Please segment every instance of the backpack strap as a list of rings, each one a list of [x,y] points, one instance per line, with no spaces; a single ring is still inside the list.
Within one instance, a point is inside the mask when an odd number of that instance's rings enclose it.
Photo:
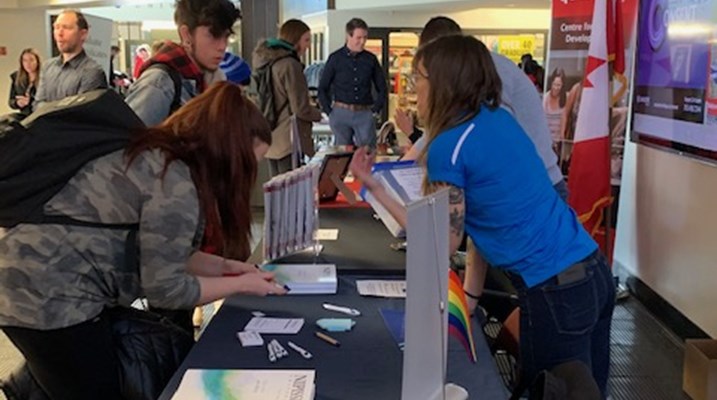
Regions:
[[[95,228],[101,228],[123,230],[129,230],[131,231],[139,229],[139,223],[113,224],[78,220],[67,216],[59,215],[43,215],[40,221],[26,222],[33,224],[52,224],[76,226]]]
[[[182,77],[178,71],[174,68],[167,64],[163,63],[155,63],[146,69],[152,69],[152,68],[161,70],[168,74],[172,80],[174,85],[174,94],[172,102],[170,106],[169,115],[173,114],[177,110],[181,107]]]

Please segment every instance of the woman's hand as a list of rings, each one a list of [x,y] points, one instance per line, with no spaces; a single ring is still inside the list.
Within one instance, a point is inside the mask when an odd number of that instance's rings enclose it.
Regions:
[[[371,172],[374,161],[374,154],[370,152],[368,147],[362,147],[355,151],[350,164],[349,169],[354,177],[364,183],[368,190],[372,190],[379,183],[372,177]]]
[[[16,96],[15,99],[16,99],[16,103],[19,108],[23,108],[29,105],[30,99],[28,96]]]
[[[247,273],[235,278],[230,278],[239,280],[239,293],[250,295],[262,296],[271,295],[283,295],[287,293],[287,290],[281,285],[274,281],[274,274],[266,272],[259,272],[255,273]]]
[[[399,108],[397,109],[394,117],[396,124],[402,132],[407,135],[411,135],[413,133],[414,127],[413,119],[409,112]]]
[[[226,276],[230,276],[241,275],[247,273],[256,273],[261,271],[255,264],[251,264],[230,259],[224,259],[222,267],[222,275]]]

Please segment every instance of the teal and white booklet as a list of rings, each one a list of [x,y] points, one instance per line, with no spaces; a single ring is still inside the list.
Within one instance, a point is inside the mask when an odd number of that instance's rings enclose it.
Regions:
[[[178,388],[171,400],[238,400],[242,399],[261,400],[313,400],[315,395],[315,370],[234,370],[212,369],[187,369]]]
[[[266,264],[260,267],[263,271],[275,273],[275,282],[289,287],[289,294],[335,294],[337,291],[337,277],[335,264]]]

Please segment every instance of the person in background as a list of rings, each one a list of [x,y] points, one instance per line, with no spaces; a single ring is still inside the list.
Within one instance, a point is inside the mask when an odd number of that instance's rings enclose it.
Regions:
[[[365,49],[368,33],[368,25],[362,19],[353,18],[346,25],[346,45],[330,55],[322,73],[319,86],[319,101],[322,108],[329,117],[331,129],[335,136],[335,145],[376,145],[376,133],[374,115],[380,113],[385,105],[387,94],[387,86],[385,74],[376,56]],[[372,93],[373,87],[376,92],[375,99]]]
[[[540,99],[531,82],[526,76],[510,59],[491,51],[491,56],[502,82],[501,91],[502,105],[512,113],[533,142],[542,160],[555,189],[566,202],[567,200],[567,187],[562,174],[557,164],[557,157],[552,148],[552,141],[545,114]],[[425,26],[419,38],[419,45],[423,45],[442,36],[463,34],[460,26],[452,19],[442,16],[431,18]],[[425,139],[417,139],[415,144],[404,157],[405,160],[415,160],[425,147]],[[413,125],[409,125],[410,119],[398,127],[407,134],[420,137],[423,133]]]
[[[133,61],[134,65],[133,70],[133,78],[136,79],[140,76],[140,72],[144,64],[151,56],[150,50],[150,46],[146,44],[140,44],[135,51],[135,56]]]
[[[523,65],[523,70],[533,84],[540,95],[542,95],[543,91],[544,77],[544,70],[535,60],[526,61]]]
[[[159,68],[151,68],[156,64],[164,64],[168,68],[174,70],[181,79],[180,105],[201,93],[212,83],[227,79],[218,66],[223,59],[234,24],[242,15],[231,0],[177,0],[174,17],[181,43],[167,41],[158,52],[143,65],[139,79],[130,87],[126,99],[127,103],[147,126],[157,125],[174,111],[175,84],[169,72]]]
[[[534,61],[532,54],[528,53],[526,53],[521,55],[520,61],[518,64],[518,68],[523,69],[524,71],[524,69],[528,63]]]
[[[115,72],[115,67],[114,63],[115,59],[120,52],[120,48],[116,45],[112,45],[110,49],[109,75],[109,85],[112,89],[117,87],[116,80],[118,76]]]
[[[89,32],[89,25],[83,14],[78,11],[69,9],[61,11],[53,25],[53,37],[60,53],[58,57],[50,59],[43,67],[33,109],[37,109],[43,102],[60,100],[66,97],[108,87],[108,80],[103,68],[87,55],[83,47]]]
[[[553,142],[554,148],[559,144],[562,138],[560,130],[561,120],[566,103],[567,95],[567,86],[565,80],[566,77],[565,72],[562,68],[556,68],[550,76],[548,82],[548,89],[543,98],[543,108],[548,121],[548,124]]]
[[[165,41],[161,40],[156,40],[152,43],[151,48],[151,55],[153,55],[157,54],[164,45],[165,43]]]
[[[241,86],[249,86],[251,82],[251,76],[252,72],[250,66],[240,57],[228,52],[226,52],[222,61],[219,66],[219,67],[225,75],[227,80]]]
[[[292,145],[292,117],[296,118],[296,126],[301,153],[312,157],[315,153],[312,135],[312,122],[317,122],[321,120],[321,114],[319,110],[311,105],[303,64],[300,59],[311,45],[311,30],[303,21],[291,19],[283,23],[279,31],[279,38],[260,41],[253,54],[253,64],[257,69],[273,62],[270,72],[272,82],[274,107],[277,118],[277,125],[272,134],[272,145],[267,153],[266,157],[269,161],[269,169],[272,177],[293,170],[292,155],[294,151]],[[298,165],[302,160],[297,160]]]
[[[427,144],[422,154],[426,168],[425,193],[445,189],[449,190],[450,252],[456,252],[465,231],[490,265],[507,271],[518,292],[520,307],[520,335],[521,379],[531,383],[539,372],[571,360],[585,362],[605,399],[610,361],[610,327],[615,298],[615,289],[607,261],[568,205],[562,200],[554,189],[534,144],[510,112],[501,107],[502,83],[490,53],[483,43],[471,36],[452,35],[441,37],[419,48],[413,63],[419,117],[426,123]],[[406,209],[394,199],[371,173],[373,159],[367,147],[355,152],[350,166],[351,172],[394,217],[402,226],[406,226]]]
[[[32,111],[32,107],[40,77],[41,62],[40,57],[37,51],[31,48],[27,48],[22,51],[19,58],[19,69],[11,74],[11,82],[9,100],[9,106],[13,109],[17,110],[24,116],[29,115]]]
[[[93,223],[116,224],[138,224],[138,265],[127,269],[126,259],[137,255],[126,254],[127,231],[56,224],[51,225],[21,224],[8,230],[0,240],[0,327],[24,356],[34,377],[51,399],[93,400],[119,400],[121,385],[108,312],[112,307],[130,307],[134,299],[145,296],[152,308],[185,310],[235,294],[253,295],[286,294],[285,290],[274,281],[272,274],[259,271],[253,264],[245,262],[251,252],[251,191],[257,176],[257,166],[271,143],[271,131],[256,106],[243,96],[241,88],[229,83],[217,83],[158,126],[138,131],[126,148],[88,162],[44,207],[49,216],[57,214]],[[222,235],[214,245],[223,249],[223,256],[212,255],[197,249],[203,239],[205,222],[220,228]],[[154,356],[149,361],[136,367],[143,370],[153,367]]]

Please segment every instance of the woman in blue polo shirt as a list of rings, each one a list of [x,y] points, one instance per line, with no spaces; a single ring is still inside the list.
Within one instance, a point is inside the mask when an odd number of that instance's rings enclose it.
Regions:
[[[418,100],[418,113],[426,125],[429,143],[424,158],[427,169],[426,189],[430,192],[446,186],[450,189],[451,250],[455,252],[465,231],[491,266],[507,270],[519,293],[521,311],[520,336],[522,378],[531,381],[539,372],[570,360],[580,360],[590,367],[596,382],[605,397],[608,376],[610,323],[614,304],[614,289],[608,265],[594,242],[582,227],[575,214],[552,187],[550,180],[533,144],[509,111],[500,107],[501,83],[489,52],[481,42],[470,36],[447,36],[431,42],[419,49],[414,61],[414,75]],[[393,200],[370,174],[372,159],[367,149],[359,149],[352,160],[351,170],[405,227],[406,210]]]

